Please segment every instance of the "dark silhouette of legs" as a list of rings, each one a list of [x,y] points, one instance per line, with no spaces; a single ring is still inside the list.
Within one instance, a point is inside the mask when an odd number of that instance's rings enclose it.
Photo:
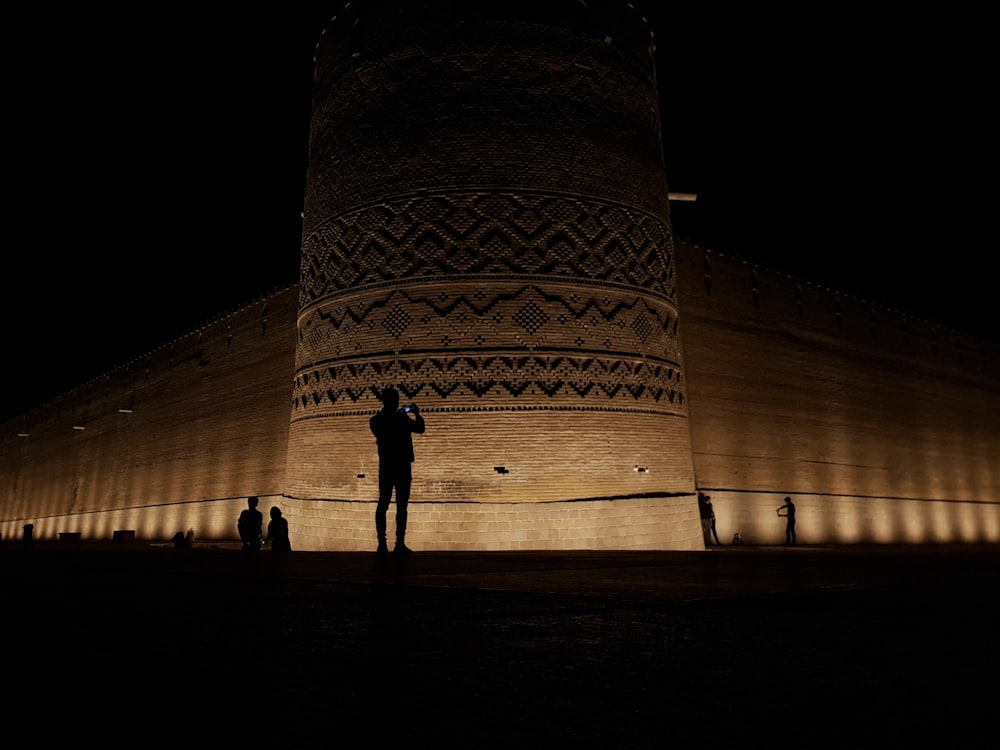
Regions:
[[[408,503],[411,487],[411,475],[407,469],[404,476],[399,476],[396,485],[396,551],[409,551],[405,544],[405,537],[408,515]]]
[[[410,551],[405,544],[405,537],[408,515],[408,503],[412,481],[410,465],[408,463],[403,466],[379,470],[379,500],[377,505],[375,518],[378,541],[377,553],[384,556],[388,551],[386,538],[387,532],[387,513],[394,489],[396,496],[396,542],[395,551],[404,553]]]
[[[388,550],[386,542],[386,534],[387,524],[386,515],[391,499],[393,488],[393,479],[389,472],[380,472],[379,477],[379,498],[375,515],[375,522],[378,541],[378,546],[377,551],[379,555],[387,554]]]

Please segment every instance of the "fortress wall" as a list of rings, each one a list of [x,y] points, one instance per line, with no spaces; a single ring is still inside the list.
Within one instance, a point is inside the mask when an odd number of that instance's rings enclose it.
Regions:
[[[765,543],[784,541],[784,522],[774,515],[785,494],[800,498],[798,527],[802,541],[874,542],[965,541],[1000,540],[1000,383],[995,346],[730,258],[692,245],[680,245],[678,269],[693,450],[698,487],[712,495],[723,542],[737,531]]]
[[[24,524],[34,523],[36,538],[54,538],[61,532],[80,531],[84,538],[108,538],[115,529],[134,529],[140,538],[169,538],[177,531],[193,528],[197,537],[233,537],[239,507],[231,510],[232,498],[245,507],[245,496],[280,494],[283,482],[294,358],[297,287],[292,287],[232,313],[25,414],[3,427],[0,473],[0,531],[5,539],[20,537]],[[222,509],[209,507],[222,500]]]
[[[712,495],[724,544],[738,531],[751,543],[775,545],[784,541],[784,521],[774,513],[786,493],[796,497],[800,543],[1000,541],[997,413],[996,350],[989,345],[877,308],[873,334],[870,306],[851,298],[838,295],[758,268],[758,305],[753,302],[753,266],[691,245],[678,246],[678,265],[694,460],[698,486]],[[370,549],[374,543],[375,451],[362,425],[355,431],[371,457],[352,502],[293,499],[281,496],[292,377],[297,286],[203,328],[5,424],[0,435],[0,532],[5,540],[19,538],[24,524],[34,523],[36,538],[56,538],[61,531],[80,531],[84,538],[108,539],[116,529],[134,529],[138,539],[166,540],[179,530],[193,529],[199,539],[234,537],[234,520],[250,494],[260,495],[262,508],[280,504],[289,520],[296,549]],[[698,549],[702,540],[690,534],[693,508],[662,498],[541,504],[479,503],[472,523],[467,503],[442,501],[448,488],[429,486],[414,495],[409,537],[417,549],[548,549],[656,547]],[[711,293],[706,292],[703,259],[711,257]],[[518,483],[517,475],[494,473],[489,481]],[[316,455],[316,472],[326,461]]]

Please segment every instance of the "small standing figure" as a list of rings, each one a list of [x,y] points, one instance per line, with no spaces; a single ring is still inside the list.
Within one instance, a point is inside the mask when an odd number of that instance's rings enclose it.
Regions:
[[[250,496],[247,501],[248,507],[241,512],[237,525],[244,552],[260,550],[262,543],[263,515],[257,508],[259,501],[258,496]]]
[[[705,495],[705,502],[709,509],[711,524],[711,534],[714,539],[714,544],[717,546],[722,546],[718,536],[716,526],[716,516],[714,512],[714,507],[712,503],[711,496]]]
[[[712,537],[714,522],[714,513],[709,496],[699,492],[698,497],[699,510],[705,546],[712,546]]]
[[[270,520],[268,524],[266,538],[271,544],[272,551],[291,551],[291,547],[289,537],[288,522],[282,515],[280,510],[277,506],[273,506],[270,510]]]
[[[795,519],[795,506],[790,497],[785,497],[783,505],[778,507],[777,514],[780,517],[786,517],[786,546],[792,546],[796,545]],[[783,509],[786,512],[782,513]]]

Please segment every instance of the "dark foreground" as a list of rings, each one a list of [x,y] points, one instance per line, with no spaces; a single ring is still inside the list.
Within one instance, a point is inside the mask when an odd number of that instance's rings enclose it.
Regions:
[[[261,553],[248,557],[237,549],[0,544],[0,583],[3,593],[5,714],[9,738],[117,746],[277,744],[289,748],[353,746],[513,747],[899,747],[906,744],[975,748],[996,746],[1000,547],[721,548],[695,553],[417,553],[401,561],[357,553]]]

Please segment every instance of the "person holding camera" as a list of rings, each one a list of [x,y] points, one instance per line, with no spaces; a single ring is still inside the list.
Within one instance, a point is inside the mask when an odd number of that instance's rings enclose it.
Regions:
[[[375,516],[376,529],[378,540],[377,554],[384,557],[388,552],[386,539],[387,529],[387,513],[394,489],[396,502],[396,529],[394,553],[403,554],[412,552],[405,544],[407,509],[412,479],[411,465],[414,461],[412,434],[423,434],[425,430],[424,420],[416,404],[399,409],[399,392],[393,388],[385,388],[380,397],[384,407],[370,418],[370,428],[376,440],[379,459],[379,496]]]
[[[795,505],[790,497],[784,497],[784,505],[777,507],[777,516],[786,518],[786,537],[785,546],[796,546],[795,515]],[[783,509],[786,512],[782,513]]]

